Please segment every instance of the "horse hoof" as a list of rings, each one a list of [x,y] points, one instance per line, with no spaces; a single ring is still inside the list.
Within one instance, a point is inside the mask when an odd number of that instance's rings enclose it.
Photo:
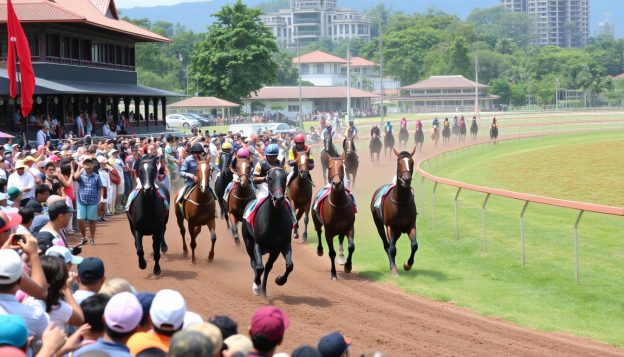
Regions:
[[[352,269],[352,264],[350,263],[344,265],[344,272],[348,274],[351,273]]]
[[[157,276],[160,276],[161,274],[161,268],[157,266],[155,268],[154,266],[153,274]]]
[[[403,267],[405,271],[410,271],[412,269],[412,265],[407,264],[409,263],[404,263]]]
[[[331,279],[331,281],[337,281],[337,276],[332,276]]]
[[[337,260],[338,264],[343,265],[345,265],[346,261],[345,256],[342,254],[339,255]]]
[[[187,258],[188,256],[188,250],[183,250],[183,257]]]
[[[146,261],[144,260],[146,259],[140,258],[139,259],[139,268],[142,270],[146,269],[147,265]]]
[[[208,261],[211,262],[213,261],[214,257],[214,253],[212,252],[210,252],[208,256]]]
[[[196,259],[194,258],[192,258],[192,264],[195,265],[196,263]]]
[[[323,250],[324,249],[317,249],[317,255],[320,257],[322,257],[324,253]]]
[[[257,296],[261,295],[260,294],[260,288],[257,284],[253,283],[252,288],[252,292]]]
[[[275,280],[275,283],[279,286],[283,286],[287,281],[283,276],[277,276]]]
[[[299,237],[299,236],[298,232],[294,232],[293,235],[294,239],[298,239]]]

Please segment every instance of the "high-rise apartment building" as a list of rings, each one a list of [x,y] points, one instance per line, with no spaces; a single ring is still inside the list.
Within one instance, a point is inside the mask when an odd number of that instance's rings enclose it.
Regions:
[[[502,4],[508,9],[515,12],[524,12],[530,15],[533,22],[531,40],[533,44],[542,45],[553,45],[563,47],[581,47],[586,45],[589,37],[589,0],[502,0]]]
[[[370,40],[370,21],[366,19],[363,13],[354,10],[337,7],[337,0],[291,0],[289,9],[280,9],[277,13],[261,15],[261,21],[271,29],[280,46],[292,48],[298,45],[304,46],[317,41],[325,39],[335,40],[351,38],[360,38],[366,40]]]

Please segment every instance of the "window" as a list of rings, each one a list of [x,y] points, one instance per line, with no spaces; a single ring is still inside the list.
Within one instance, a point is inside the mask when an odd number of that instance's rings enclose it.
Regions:
[[[307,64],[301,64],[301,74],[308,74],[309,72],[309,65]]]
[[[319,74],[324,74],[324,64],[317,64],[316,67],[316,73]]]
[[[91,40],[81,39],[79,43],[80,49],[80,54],[79,59],[85,61],[91,61],[92,57],[91,56]]]
[[[299,112],[299,105],[288,105],[288,112]]]
[[[71,44],[71,53],[70,58],[73,59],[80,59],[80,40],[77,38],[71,38],[70,42]]]
[[[39,38],[38,34],[34,33],[26,33],[27,40],[28,40],[31,53],[31,57],[38,57],[39,55]]]
[[[60,54],[61,52],[61,57],[66,58],[71,58],[71,40],[70,38],[66,36],[62,36],[60,46],[61,44]],[[47,55],[50,55],[49,51]]]
[[[60,35],[56,34],[47,34],[46,37],[46,55],[49,56],[56,57],[60,57],[61,50],[60,43]]]

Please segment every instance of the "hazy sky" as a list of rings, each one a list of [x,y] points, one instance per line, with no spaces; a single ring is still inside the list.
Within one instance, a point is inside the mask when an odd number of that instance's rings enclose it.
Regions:
[[[127,8],[144,6],[170,5],[173,5],[184,2],[190,2],[207,1],[205,0],[116,0],[115,3],[118,8]]]

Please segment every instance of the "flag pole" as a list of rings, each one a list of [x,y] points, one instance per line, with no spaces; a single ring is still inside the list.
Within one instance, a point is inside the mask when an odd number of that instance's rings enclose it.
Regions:
[[[15,60],[16,82],[16,91],[15,102],[17,105],[17,98],[22,95],[21,94],[21,88],[20,84],[21,80],[20,77],[19,63],[19,59],[17,50],[17,46],[15,44],[16,40],[15,38],[11,38],[11,40],[14,44],[13,49],[15,53]],[[22,132],[26,132],[27,134],[28,127],[27,122],[28,118],[27,117],[22,119]],[[21,111],[21,104],[20,106],[20,113]]]

